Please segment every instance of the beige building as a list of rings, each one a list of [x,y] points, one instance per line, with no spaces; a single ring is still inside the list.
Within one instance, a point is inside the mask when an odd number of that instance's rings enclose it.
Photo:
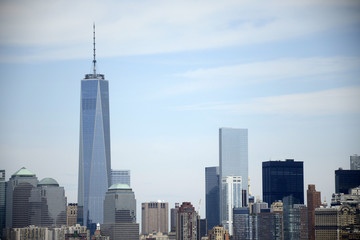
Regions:
[[[67,207],[67,226],[75,226],[77,223],[77,203],[69,203]]]
[[[157,240],[169,240],[169,236],[164,234],[160,232],[156,232],[158,233],[153,233],[146,235],[141,235],[140,240],[154,239]]]
[[[142,203],[142,234],[145,235],[151,234],[155,232],[160,232],[166,234],[167,234],[169,230],[168,223],[168,203],[166,202],[159,201],[157,202],[148,202]]]
[[[208,240],[229,240],[229,235],[228,231],[221,226],[214,226],[213,229],[209,230],[209,233]]]

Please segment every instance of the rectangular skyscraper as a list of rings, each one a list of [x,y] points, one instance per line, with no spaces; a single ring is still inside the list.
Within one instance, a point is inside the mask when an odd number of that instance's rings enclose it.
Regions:
[[[350,156],[350,170],[360,170],[360,155],[359,157],[356,153],[355,155]]]
[[[219,128],[219,163],[220,169],[219,173],[220,189],[220,223],[225,223],[229,221],[227,212],[228,200],[226,192],[226,177],[232,176],[237,177],[241,177],[242,192],[235,194],[240,194],[240,196],[234,196],[234,199],[238,199],[234,202],[235,206],[241,207],[236,201],[241,199],[242,206],[247,206],[248,200],[248,129],[223,128]],[[229,230],[229,226],[225,226],[226,229]]]
[[[303,161],[295,161],[292,159],[288,159],[285,161],[268,161],[262,163],[263,187],[263,201],[268,203],[270,205],[274,202],[278,200],[283,200],[284,197],[292,195],[294,198],[294,204],[304,204],[304,188],[303,165]]]
[[[215,226],[219,225],[220,224],[220,220],[219,216],[220,212],[219,201],[219,167],[206,167],[205,169],[206,197],[206,213],[207,225],[207,229],[211,229]]]
[[[111,185],[116,184],[126,184],[130,186],[130,170],[116,170],[112,169],[111,172]]]
[[[142,203],[142,234],[145,235],[155,232],[162,232],[163,234],[167,234],[168,232],[168,203],[166,202],[159,201],[157,202],[150,202]]]
[[[96,74],[95,46],[95,29],[94,31],[94,58],[93,62],[94,66],[92,74],[86,74],[84,79],[81,82],[80,126],[79,168],[78,185],[78,223],[88,226],[92,233],[96,228],[96,223],[103,223],[103,203],[107,190],[111,183],[110,138],[109,107],[109,83],[105,79],[103,74]]]

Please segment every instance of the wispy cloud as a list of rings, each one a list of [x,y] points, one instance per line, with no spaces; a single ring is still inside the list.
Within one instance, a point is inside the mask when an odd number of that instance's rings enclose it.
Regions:
[[[2,1],[0,9],[0,43],[3,48],[31,48],[33,51],[23,51],[5,52],[0,59],[2,61],[23,61],[35,59],[39,60],[70,58],[87,56],[91,37],[91,25],[94,20],[98,24],[99,41],[103,56],[114,56],[158,53],[215,48],[281,40],[299,37],[360,22],[360,18],[353,9],[358,9],[360,5],[353,1],[318,0],[290,1],[214,1],[210,0],[192,1],[188,0],[171,2],[162,0],[140,1],[88,1],[84,2],[62,1],[56,0],[51,2],[43,0],[32,2],[24,1]]]
[[[331,78],[338,77],[345,73],[359,69],[360,63],[360,58],[356,57],[316,57],[312,58],[305,58],[281,59],[270,61],[257,62],[212,68],[204,69],[198,69],[176,75],[181,78],[180,82],[168,88],[164,92],[165,95],[175,95],[198,91],[228,87],[248,85],[283,80],[290,81],[303,78],[307,81],[315,79],[320,79],[326,81],[327,78]]]
[[[360,114],[360,108],[358,102],[360,102],[360,87],[348,87],[308,93],[292,94],[277,96],[254,98],[238,103],[214,102],[183,106],[174,107],[174,110],[181,111],[221,111],[236,114],[270,114],[293,115],[330,115],[353,114]]]

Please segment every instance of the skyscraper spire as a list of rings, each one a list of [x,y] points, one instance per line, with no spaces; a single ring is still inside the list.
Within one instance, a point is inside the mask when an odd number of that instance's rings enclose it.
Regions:
[[[95,79],[96,77],[96,55],[95,40],[95,23],[93,23],[93,73]]]

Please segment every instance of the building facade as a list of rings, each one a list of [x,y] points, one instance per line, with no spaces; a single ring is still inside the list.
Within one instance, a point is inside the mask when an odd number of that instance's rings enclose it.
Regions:
[[[112,169],[111,172],[111,185],[118,184],[126,184],[130,186],[131,186],[130,181],[130,170],[116,170]]]
[[[302,204],[296,204],[297,199],[290,195],[283,198],[283,229],[284,239],[295,239],[308,240],[308,224],[307,207]]]
[[[198,232],[198,225],[197,227],[198,219],[198,215],[194,208],[190,202],[183,202],[181,206],[179,208],[177,212],[177,218],[176,239],[179,240],[197,240],[198,238],[197,234]]]
[[[350,157],[350,170],[360,170],[360,156],[356,154],[355,154],[351,156]]]
[[[258,239],[261,240],[271,239],[274,240],[282,240],[283,238],[283,231],[282,233],[283,227],[282,216],[282,212],[275,212],[271,210],[273,209],[261,209],[260,213],[257,214],[258,226]]]
[[[30,212],[29,199],[33,188],[37,187],[38,180],[35,174],[29,170],[23,167],[19,170],[13,174],[7,183],[6,196],[6,228],[22,228],[30,225]]]
[[[0,239],[3,239],[2,234],[3,236],[3,229],[5,228],[6,216],[6,185],[5,174],[5,170],[0,170]]]
[[[104,223],[100,225],[102,233],[106,236],[110,236],[110,239],[123,240],[139,240],[139,225],[136,221],[136,202],[135,195],[129,185],[123,184],[113,184],[108,190],[106,194],[105,199],[103,203],[104,207]]]
[[[176,234],[177,220],[177,214],[179,207],[179,203],[175,203],[175,207],[173,208],[171,208],[170,219],[171,217],[170,224],[170,232],[175,232]]]
[[[157,202],[150,202],[142,203],[142,234],[145,235],[155,232],[168,233],[168,203],[159,201]]]
[[[250,215],[250,212],[248,207],[243,207],[239,208],[233,208],[233,234],[229,234],[233,236],[232,240],[252,240],[257,239],[258,231],[257,216],[255,215]]]
[[[337,169],[339,170],[335,170],[335,193],[340,193],[349,194],[350,189],[360,186],[360,170],[349,170]]]
[[[214,226],[213,228],[209,230],[209,234],[208,239],[211,240],[229,240],[230,238],[230,236],[228,232],[224,227],[220,226]]]
[[[241,200],[241,204],[239,207],[248,206],[248,129],[224,128],[219,128],[219,178],[221,186],[220,187],[220,223],[225,223],[228,221],[232,221],[232,219],[229,219],[229,214],[227,211],[227,202],[228,196],[224,190],[226,189],[224,179],[229,176],[237,176],[241,177],[242,185],[242,190],[235,193],[239,195],[234,197]],[[225,225],[225,228],[229,230],[228,227],[231,225]]]
[[[66,224],[66,212],[67,200],[65,196],[65,192],[63,187],[60,187],[57,181],[51,178],[44,178],[38,183],[37,187],[32,189],[29,200],[29,215],[30,219],[29,223],[36,226],[43,227],[58,227]]]
[[[222,205],[223,203],[222,210],[222,220],[221,224],[228,230],[230,235],[233,235],[233,209],[236,208],[240,208],[242,205],[242,194],[241,196],[242,188],[242,177],[240,176],[227,176],[222,179],[222,188],[223,198]]]
[[[206,167],[205,170],[205,179],[206,207],[206,213],[207,225],[207,229],[211,229],[215,226],[219,225],[220,223],[220,212],[219,191],[219,167]]]
[[[85,74],[85,78],[81,80],[80,126],[79,166],[78,183],[78,222],[82,225],[87,225],[90,229],[92,233],[96,230],[96,223],[103,223],[103,203],[107,189],[111,184],[110,137],[109,95],[109,82],[105,78],[103,74],[96,74],[95,46],[95,27],[94,29],[94,47],[93,74]]]
[[[77,203],[69,203],[67,207],[67,226],[75,226],[77,223]]]
[[[294,198],[294,203],[299,204],[304,204],[304,186],[303,165],[303,161],[295,161],[292,159],[288,159],[285,161],[268,161],[262,163],[263,201],[268,203],[270,206],[273,202],[284,199],[284,197],[292,195]]]
[[[307,199],[308,219],[308,231],[309,239],[311,240],[315,240],[315,209],[321,206],[321,193],[317,191],[316,192],[315,185],[311,184],[308,185],[307,195]]]

